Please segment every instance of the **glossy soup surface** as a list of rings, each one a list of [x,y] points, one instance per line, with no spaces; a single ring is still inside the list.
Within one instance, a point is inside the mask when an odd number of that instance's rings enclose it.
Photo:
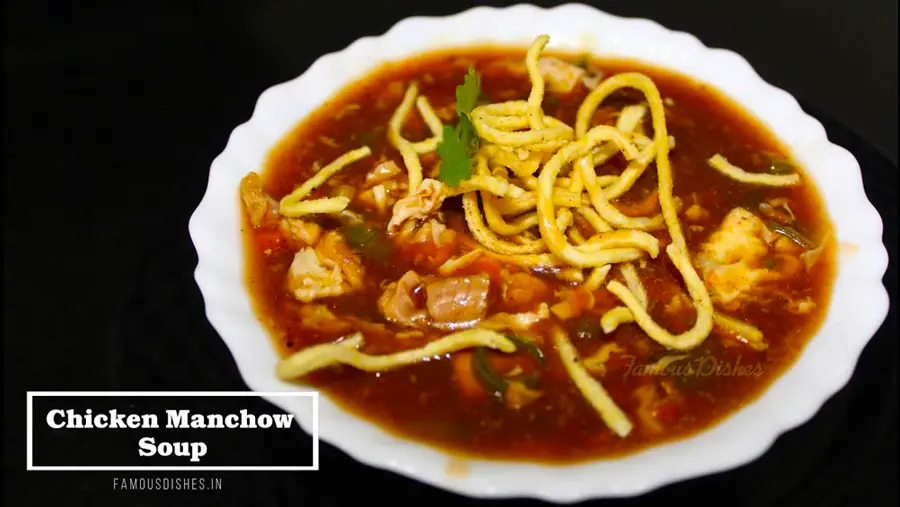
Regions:
[[[553,304],[566,297],[581,309],[577,316],[564,320],[553,317],[530,330],[527,337],[539,344],[544,360],[524,351],[510,356],[487,352],[487,363],[496,372],[520,371],[536,379],[538,396],[514,408],[474,381],[471,350],[387,372],[367,373],[344,366],[315,372],[306,379],[344,406],[398,434],[461,453],[498,458],[559,462],[615,455],[703,430],[752,400],[796,358],[825,315],[834,265],[834,248],[829,246],[818,263],[787,283],[773,284],[767,298],[732,309],[729,314],[761,329],[769,348],[760,352],[717,328],[698,349],[676,354],[653,341],[634,323],[624,324],[609,335],[600,331],[599,317],[621,302],[603,287],[590,293],[549,273],[533,273],[486,258],[465,269],[467,274],[487,273],[491,279],[489,313],[530,311],[541,302]],[[482,49],[461,53],[436,53],[384,67],[350,86],[288,134],[271,155],[263,174],[265,192],[277,200],[289,193],[321,167],[351,149],[369,145],[374,155],[341,171],[313,194],[317,197],[332,196],[349,186],[361,193],[366,173],[385,158],[403,166],[402,157],[386,140],[386,127],[409,82],[415,79],[445,124],[455,122],[455,89],[472,63],[482,76],[482,97],[494,102],[527,98],[531,85],[523,67],[524,51]],[[790,188],[765,188],[738,183],[711,169],[705,161],[717,152],[749,171],[765,171],[774,154],[785,153],[765,129],[712,89],[673,73],[625,61],[591,61],[588,67],[607,76],[627,70],[649,74],[665,99],[668,131],[676,140],[670,155],[675,183],[674,192],[686,208],[697,202],[704,210],[690,219],[680,216],[689,247],[694,251],[716,229],[730,210],[740,206],[757,213],[760,203],[786,197],[793,216],[791,223],[817,242],[825,239],[830,224],[810,183]],[[384,236],[379,255],[358,251],[365,270],[365,288],[355,293],[308,303],[297,301],[286,288],[285,276],[299,246],[283,235],[276,222],[244,226],[249,285],[259,316],[269,329],[282,356],[362,330],[366,334],[364,352],[382,354],[418,347],[444,333],[402,334],[409,329],[387,322],[376,304],[385,287],[410,270],[433,276],[440,264],[477,246],[468,232],[457,196],[443,204],[443,220],[457,234],[449,244],[395,242]],[[547,330],[554,323],[566,328],[581,357],[591,357],[603,344],[614,342],[620,347],[606,360],[602,384],[636,426],[627,439],[615,436],[575,387],[556,354]],[[639,273],[649,296],[649,314],[673,333],[683,332],[693,326],[695,312],[685,294],[682,279],[664,254],[640,264]],[[588,88],[580,83],[571,94],[546,93],[544,112],[571,125]],[[613,203],[625,213],[640,213],[657,178],[653,164],[630,191]],[[593,122],[612,124],[623,105],[637,102],[643,96],[620,91],[602,103]],[[370,228],[383,232],[391,213],[379,214],[368,203],[354,197],[349,209],[364,215]],[[411,113],[402,134],[413,142],[431,136],[419,114]],[[680,367],[653,376],[641,370],[666,356],[685,354]],[[598,174],[618,174],[626,164],[620,155],[598,169]],[[439,157],[434,153],[421,156],[426,177],[433,173]],[[333,218],[315,218],[324,230],[343,230]],[[316,319],[314,309],[324,305],[337,319]],[[814,310],[797,311],[796,301],[813,301]],[[666,245],[668,233],[653,233]],[[520,298],[504,297],[519,288]],[[783,269],[773,257],[770,268]]]

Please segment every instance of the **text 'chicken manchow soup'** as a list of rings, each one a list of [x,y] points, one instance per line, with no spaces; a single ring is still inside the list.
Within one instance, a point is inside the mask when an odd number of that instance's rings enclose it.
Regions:
[[[342,405],[395,433],[465,455],[559,463],[618,455],[703,430],[749,402],[794,361],[825,315],[835,266],[835,240],[814,185],[768,131],[717,92],[684,76],[630,62],[541,53],[549,37],[539,36],[528,51],[490,48],[437,52],[385,66],[348,87],[283,139],[260,172],[251,172],[240,183],[249,283],[256,311],[273,336],[282,358],[276,375],[316,386]]]

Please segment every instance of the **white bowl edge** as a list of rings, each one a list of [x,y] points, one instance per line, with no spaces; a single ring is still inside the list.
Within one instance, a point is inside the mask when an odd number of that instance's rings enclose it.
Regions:
[[[577,3],[546,9],[524,4],[506,8],[478,7],[447,17],[413,17],[402,20],[381,36],[360,38],[342,51],[320,57],[301,76],[267,89],[260,95],[250,120],[234,129],[223,152],[211,164],[208,188],[188,225],[199,259],[194,276],[203,296],[208,320],[228,346],[249,389],[262,392],[303,389],[274,377],[277,357],[269,337],[253,312],[244,280],[237,187],[242,176],[261,167],[269,151],[288,131],[345,85],[367,74],[381,63],[440,48],[493,43],[527,46],[538,33],[550,34],[549,49],[585,50],[597,55],[629,58],[669,68],[716,87],[762,121],[789,148],[817,185],[840,242],[856,245],[855,253],[841,257],[827,318],[799,358],[762,396],[721,423],[696,436],[618,459],[563,466],[468,460],[469,474],[453,476],[447,472],[447,453],[394,436],[338,407],[325,396],[321,397],[318,426],[321,440],[337,447],[360,462],[397,473],[457,493],[475,497],[527,497],[562,503],[641,494],[671,483],[738,467],[760,457],[781,434],[808,421],[851,377],[860,353],[885,319],[889,302],[882,280],[888,261],[881,237],[883,222],[863,191],[859,164],[848,151],[830,142],[822,125],[803,111],[791,95],[764,82],[745,59],[731,51],[708,48],[692,35],[669,30],[650,20],[617,17]],[[311,434],[313,421],[308,407],[282,396],[268,400],[293,413],[304,430]],[[502,26],[494,21],[502,14]]]

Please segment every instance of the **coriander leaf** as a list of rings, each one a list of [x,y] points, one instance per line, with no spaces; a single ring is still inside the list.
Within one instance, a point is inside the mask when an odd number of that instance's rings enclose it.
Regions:
[[[468,116],[461,116],[456,129],[459,139],[466,148],[469,156],[473,155],[479,150],[480,140],[471,121]]]
[[[441,159],[439,178],[445,183],[452,186],[456,186],[462,181],[469,178],[471,174],[472,161],[468,152],[466,144],[460,138],[459,128],[455,129],[449,126],[445,125],[443,129],[442,139],[438,146],[438,153]],[[466,142],[470,142],[467,137]]]
[[[474,66],[470,66],[467,74],[464,79],[464,83],[456,88],[456,109],[458,116],[462,117],[468,115],[476,106],[480,94],[481,80],[480,74],[475,71]]]
[[[456,88],[456,102],[455,106],[459,121],[455,128],[448,126],[443,126],[442,139],[438,146],[438,153],[441,159],[441,165],[439,177],[443,182],[453,186],[470,177],[473,163],[472,158],[479,148],[480,142],[476,131],[469,115],[476,106],[479,100],[481,83],[481,75],[475,71],[474,66],[470,66],[463,83]]]

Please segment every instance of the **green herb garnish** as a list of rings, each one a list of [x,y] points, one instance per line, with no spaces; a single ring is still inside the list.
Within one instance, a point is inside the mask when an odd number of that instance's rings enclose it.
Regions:
[[[479,139],[469,115],[476,106],[479,99],[481,83],[481,77],[471,65],[463,83],[456,88],[456,110],[459,120],[455,128],[445,125],[442,134],[442,139],[438,146],[438,154],[441,159],[439,178],[445,183],[455,186],[472,176],[473,157],[479,146]]]
[[[456,110],[459,117],[468,116],[476,106],[480,94],[481,80],[480,74],[475,71],[474,66],[470,66],[467,74],[464,78],[464,83],[456,87]]]
[[[577,66],[583,69],[587,70],[590,62],[590,58],[588,54],[581,54],[575,64]]]
[[[361,223],[352,223],[344,227],[344,235],[350,247],[362,255],[378,261],[383,261],[389,259],[391,254],[391,244],[382,233]]]

